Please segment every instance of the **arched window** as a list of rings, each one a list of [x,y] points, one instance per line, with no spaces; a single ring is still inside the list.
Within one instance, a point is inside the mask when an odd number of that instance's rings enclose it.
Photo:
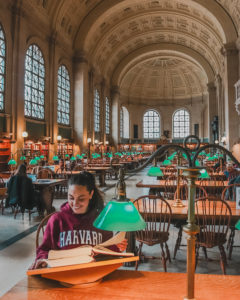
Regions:
[[[175,112],[173,115],[173,138],[184,138],[190,134],[190,116],[188,111],[184,109],[180,109],[176,111]]]
[[[96,89],[95,91],[94,96],[94,128],[95,132],[100,132],[100,98],[99,93]]]
[[[120,111],[120,138],[129,138],[129,113],[126,107],[122,106],[121,110]]]
[[[44,106],[45,98],[44,94],[45,88],[45,72],[44,61],[42,53],[38,46],[33,44],[28,49],[26,53],[25,62],[25,89],[24,93],[25,107],[25,116],[31,117],[39,119],[44,119]]]
[[[160,117],[158,113],[156,111],[152,110],[149,110],[144,114],[143,119],[143,137],[146,139],[159,139],[160,137]]]
[[[6,49],[5,36],[2,27],[0,23],[0,110],[3,111],[4,109],[4,105],[5,87],[6,67]]]
[[[106,134],[110,134],[110,107],[108,98],[106,96],[105,103],[105,130]]]
[[[57,122],[60,124],[69,125],[70,123],[70,79],[68,69],[63,65],[59,67],[58,72],[58,93],[57,100],[58,98],[57,113]]]

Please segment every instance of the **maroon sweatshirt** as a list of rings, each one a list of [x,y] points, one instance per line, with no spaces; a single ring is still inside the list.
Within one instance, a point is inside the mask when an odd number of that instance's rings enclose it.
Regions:
[[[61,207],[61,211],[56,213],[50,217],[45,230],[42,244],[38,247],[36,259],[48,258],[48,254],[49,250],[60,250],[69,249],[84,245],[89,245],[93,246],[105,241],[112,237],[113,233],[109,231],[104,231],[93,227],[93,223],[97,216],[97,213],[94,211],[88,212],[84,214],[74,214],[74,213],[68,203],[64,203]],[[118,246],[113,245],[115,246],[111,246],[111,250],[119,252]]]

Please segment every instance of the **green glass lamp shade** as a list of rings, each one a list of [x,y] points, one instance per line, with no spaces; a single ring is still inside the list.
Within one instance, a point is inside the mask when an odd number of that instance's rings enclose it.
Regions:
[[[198,177],[202,179],[206,179],[210,178],[210,177],[207,171],[205,170],[207,169],[203,169],[199,172],[202,174]]]
[[[198,154],[202,156],[204,156],[202,155],[206,156],[206,152],[204,151],[202,151]]]
[[[77,159],[82,159],[82,156],[78,154],[76,156]]]
[[[29,165],[37,165],[38,163],[39,162],[35,159],[31,159],[29,163]]]
[[[163,161],[162,165],[167,166],[167,165],[171,165],[173,163],[169,160],[167,159]]]
[[[58,161],[59,159],[60,158],[56,155],[54,155],[52,159],[54,161]]]
[[[196,160],[195,162],[195,166],[199,167],[200,165],[200,164],[199,160]]]
[[[40,155],[40,159],[45,159],[45,156],[44,155]]]
[[[69,158],[69,154],[67,154],[66,153],[65,158]]]
[[[212,157],[208,157],[207,161],[208,159],[208,161],[212,161],[216,159],[213,155]]]
[[[70,159],[71,161],[75,161],[76,159],[76,157],[72,156]]]
[[[235,225],[235,228],[238,230],[240,230],[240,218]]]
[[[8,165],[16,165],[17,164],[15,160],[13,158],[8,161]]]
[[[36,155],[35,160],[39,161],[40,159],[41,158],[37,156]]]
[[[20,159],[22,161],[26,160],[26,156],[21,156]]]
[[[144,229],[147,225],[132,202],[111,200],[105,207],[96,219],[93,224],[94,227],[104,230],[113,231],[135,231]]]
[[[149,176],[163,176],[163,174],[162,170],[158,167],[152,166],[149,170],[147,174]]]

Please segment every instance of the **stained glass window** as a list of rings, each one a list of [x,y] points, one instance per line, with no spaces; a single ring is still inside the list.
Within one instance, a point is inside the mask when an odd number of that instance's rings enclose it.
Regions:
[[[149,110],[144,114],[143,119],[143,137],[146,139],[156,139],[160,138],[160,117],[158,113],[156,111],[152,110]]]
[[[100,132],[100,98],[99,93],[96,89],[95,91],[94,96],[94,128],[95,132]]]
[[[105,130],[106,134],[110,134],[110,110],[109,101],[107,97],[106,96],[105,103]]]
[[[70,123],[70,79],[68,69],[63,65],[59,67],[58,72],[58,93],[57,100],[58,98],[57,113],[57,120],[59,124],[69,125]]]
[[[4,110],[4,104],[5,86],[5,74],[6,66],[5,68],[6,60],[6,48],[5,37],[1,24],[0,25],[0,109],[1,111]]]
[[[38,46],[33,44],[28,49],[26,53],[25,62],[25,88],[24,92],[25,108],[25,116],[32,117],[38,119],[44,119],[44,107],[45,97],[44,93],[45,89],[45,72],[44,61],[42,53]]]
[[[190,116],[187,110],[183,109],[180,109],[175,112],[173,116],[173,137],[176,138],[184,138],[189,135],[190,129]]]

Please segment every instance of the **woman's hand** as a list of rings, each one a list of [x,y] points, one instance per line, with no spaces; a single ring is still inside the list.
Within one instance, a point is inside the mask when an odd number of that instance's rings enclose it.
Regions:
[[[29,270],[43,268],[47,267],[47,265],[46,261],[39,259],[40,260],[36,260],[29,268]]]
[[[127,247],[128,244],[127,239],[124,239],[122,242],[116,245],[121,252],[125,251]]]

